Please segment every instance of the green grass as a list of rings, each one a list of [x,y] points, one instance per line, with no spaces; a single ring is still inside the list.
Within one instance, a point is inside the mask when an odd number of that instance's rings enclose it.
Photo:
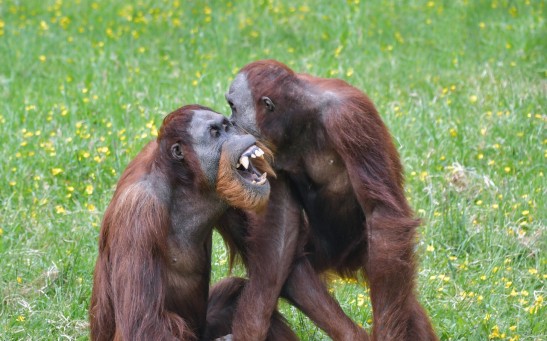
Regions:
[[[164,115],[183,104],[200,103],[226,113],[225,92],[236,70],[255,59],[275,58],[302,72],[344,79],[368,93],[377,106],[395,138],[406,168],[407,191],[410,202],[424,221],[418,246],[421,262],[418,276],[420,297],[442,340],[547,340],[545,296],[547,275],[546,201],[547,41],[545,2],[540,0],[442,1],[288,1],[157,1],[21,0],[0,0],[0,234],[0,339],[17,340],[87,339],[87,316],[100,222],[119,175],[138,150],[153,136]],[[336,279],[331,285],[344,310],[356,321],[370,328],[371,310],[366,288]],[[283,311],[303,340],[318,340],[327,338],[293,308],[283,304]],[[214,281],[226,275],[226,253],[219,239],[215,236]]]

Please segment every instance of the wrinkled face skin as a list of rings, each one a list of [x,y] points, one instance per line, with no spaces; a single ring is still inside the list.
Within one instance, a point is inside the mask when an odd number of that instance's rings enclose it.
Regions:
[[[246,76],[244,73],[238,73],[231,85],[225,97],[232,111],[230,119],[236,122],[238,126],[253,135],[257,136],[261,135],[258,128],[256,118],[256,112],[251,91],[248,84]]]
[[[192,146],[209,186],[216,189],[219,195],[233,206],[246,209],[255,209],[264,205],[269,195],[270,187],[267,177],[267,173],[274,174],[264,157],[265,151],[256,145],[256,139],[251,135],[242,133],[225,117],[217,113],[206,110],[194,110],[189,129],[192,140]]]

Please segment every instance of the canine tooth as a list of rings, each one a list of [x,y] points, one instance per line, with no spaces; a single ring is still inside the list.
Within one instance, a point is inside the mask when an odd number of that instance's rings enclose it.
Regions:
[[[236,166],[236,168],[238,168],[242,165],[238,162]]]
[[[255,149],[255,155],[259,157],[260,157],[264,155],[264,152],[259,148],[258,147],[256,151]]]
[[[240,159],[240,163],[242,164],[245,169],[248,169],[249,165],[249,158],[246,156],[242,156]]]
[[[257,156],[256,157],[255,153],[252,153],[250,154],[251,158],[256,158]]]

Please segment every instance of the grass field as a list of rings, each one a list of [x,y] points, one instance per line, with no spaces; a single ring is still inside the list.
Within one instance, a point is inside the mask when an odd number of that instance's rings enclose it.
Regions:
[[[200,103],[227,113],[224,94],[236,71],[250,61],[265,58],[279,59],[298,71],[346,80],[369,94],[391,130],[405,164],[408,198],[423,222],[418,250],[420,256],[419,293],[441,340],[547,340],[546,286],[547,274],[546,189],[547,56],[546,3],[540,0],[366,1],[178,1],[0,0],[0,273],[0,340],[87,339],[87,316],[100,222],[120,173],[146,142],[153,139],[164,115],[183,104]],[[344,309],[356,321],[370,328],[370,302],[365,287],[336,278],[330,285]],[[283,311],[303,340],[328,339],[292,307],[282,304]],[[215,236],[214,281],[227,274],[226,253],[220,239]]]

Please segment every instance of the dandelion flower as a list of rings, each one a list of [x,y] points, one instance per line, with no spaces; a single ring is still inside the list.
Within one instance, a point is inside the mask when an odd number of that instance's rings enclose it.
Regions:
[[[88,195],[91,195],[93,193],[94,189],[94,187],[90,184],[86,186],[85,191]]]
[[[51,173],[54,177],[55,176],[63,172],[63,169],[59,168],[55,168],[51,169]]]

